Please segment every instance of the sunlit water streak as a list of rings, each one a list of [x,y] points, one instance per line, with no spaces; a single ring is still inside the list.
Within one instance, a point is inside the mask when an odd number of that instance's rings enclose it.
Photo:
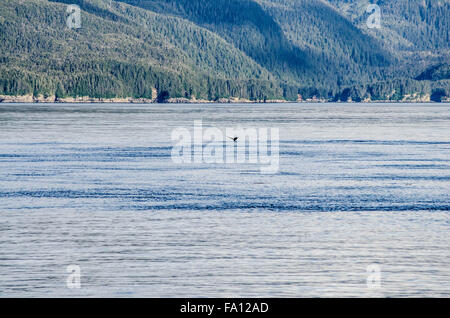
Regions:
[[[318,296],[450,296],[450,106],[446,105],[404,105],[312,104],[290,105],[16,105],[0,105],[0,296],[222,296],[295,297]],[[194,120],[202,119],[204,127],[277,127],[280,131],[280,169],[276,175],[262,175],[259,165],[176,164],[171,161],[171,131],[182,126],[192,131]],[[366,267],[374,262],[382,268],[381,289],[368,289]],[[82,272],[81,289],[66,288],[66,266],[80,265]]]

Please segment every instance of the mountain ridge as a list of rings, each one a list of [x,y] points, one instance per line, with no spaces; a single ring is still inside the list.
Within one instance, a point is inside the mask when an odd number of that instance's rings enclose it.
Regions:
[[[350,9],[345,10],[332,0],[214,0],[123,0],[119,1],[99,0],[31,0],[26,2],[18,0],[4,0],[0,5],[0,32],[4,50],[0,54],[0,95],[7,96],[40,96],[64,100],[86,97],[91,100],[170,101],[239,101],[302,100],[355,101],[391,100],[404,101],[406,96],[417,96],[416,100],[426,100],[435,90],[444,91],[444,101],[450,92],[448,79],[435,77],[419,78],[421,74],[434,65],[442,64],[447,50],[442,41],[436,40],[435,59],[424,56],[423,48],[396,51],[380,36],[364,29],[349,16]],[[82,11],[82,29],[67,29],[65,8],[70,4],[78,4]],[[415,54],[414,66],[408,66],[409,57]],[[435,22],[440,27],[446,27],[446,22]],[[429,32],[441,35],[443,30]]]

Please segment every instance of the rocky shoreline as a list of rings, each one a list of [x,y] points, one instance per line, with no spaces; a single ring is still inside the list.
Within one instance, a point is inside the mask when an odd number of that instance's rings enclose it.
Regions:
[[[79,97],[56,98],[55,96],[50,96],[46,97],[41,95],[37,96],[30,95],[18,96],[0,95],[0,103],[81,103],[127,103],[144,104],[157,103],[156,99],[136,98],[129,97],[123,98],[107,98]],[[173,98],[168,99],[165,103],[178,104],[213,104],[211,103],[221,104],[234,103],[232,104],[255,103],[326,103],[333,102],[330,100],[313,98],[309,99],[294,101],[290,101],[278,99],[274,100],[258,100],[254,101],[240,98],[232,97],[234,98],[221,98],[215,101],[201,99]],[[373,101],[368,99],[361,101],[361,103],[434,103],[430,99],[430,95],[420,96],[414,96],[408,95],[402,100],[377,100]],[[450,97],[446,97],[441,102],[446,103],[450,103]],[[352,103],[355,101],[349,100],[344,103]]]

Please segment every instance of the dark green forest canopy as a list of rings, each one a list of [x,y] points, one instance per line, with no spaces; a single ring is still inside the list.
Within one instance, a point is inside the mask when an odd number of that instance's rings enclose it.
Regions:
[[[175,97],[215,100],[234,97],[260,101],[275,99],[297,100],[299,94],[304,98],[316,97],[331,100],[400,100],[411,95],[449,96],[448,58],[449,54],[449,2],[445,0],[419,0],[377,1],[382,10],[382,29],[368,29],[365,24],[368,14],[365,9],[373,1],[359,0],[135,0],[112,1],[108,0],[1,0],[0,5],[0,34],[2,49],[0,55],[0,95],[87,96],[101,98],[126,97],[151,99],[156,88],[160,102]],[[80,29],[69,29],[66,24],[68,4],[78,4],[81,9],[82,25]]]

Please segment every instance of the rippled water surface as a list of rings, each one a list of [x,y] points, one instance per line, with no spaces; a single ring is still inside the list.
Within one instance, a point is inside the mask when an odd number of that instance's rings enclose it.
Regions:
[[[450,104],[408,105],[370,104],[186,105],[38,105],[0,105],[0,296],[66,297],[77,296],[160,297],[273,297],[362,296],[375,297],[416,296],[450,296]],[[280,133],[280,165],[277,174],[260,174],[260,164],[175,164],[171,158],[173,129],[184,127],[193,132],[194,122],[201,120],[205,128],[216,127],[223,131],[230,127],[276,127]],[[66,286],[68,265],[81,266],[81,289],[71,289]],[[381,270],[380,287],[369,288],[367,284],[367,265],[377,264]]]

